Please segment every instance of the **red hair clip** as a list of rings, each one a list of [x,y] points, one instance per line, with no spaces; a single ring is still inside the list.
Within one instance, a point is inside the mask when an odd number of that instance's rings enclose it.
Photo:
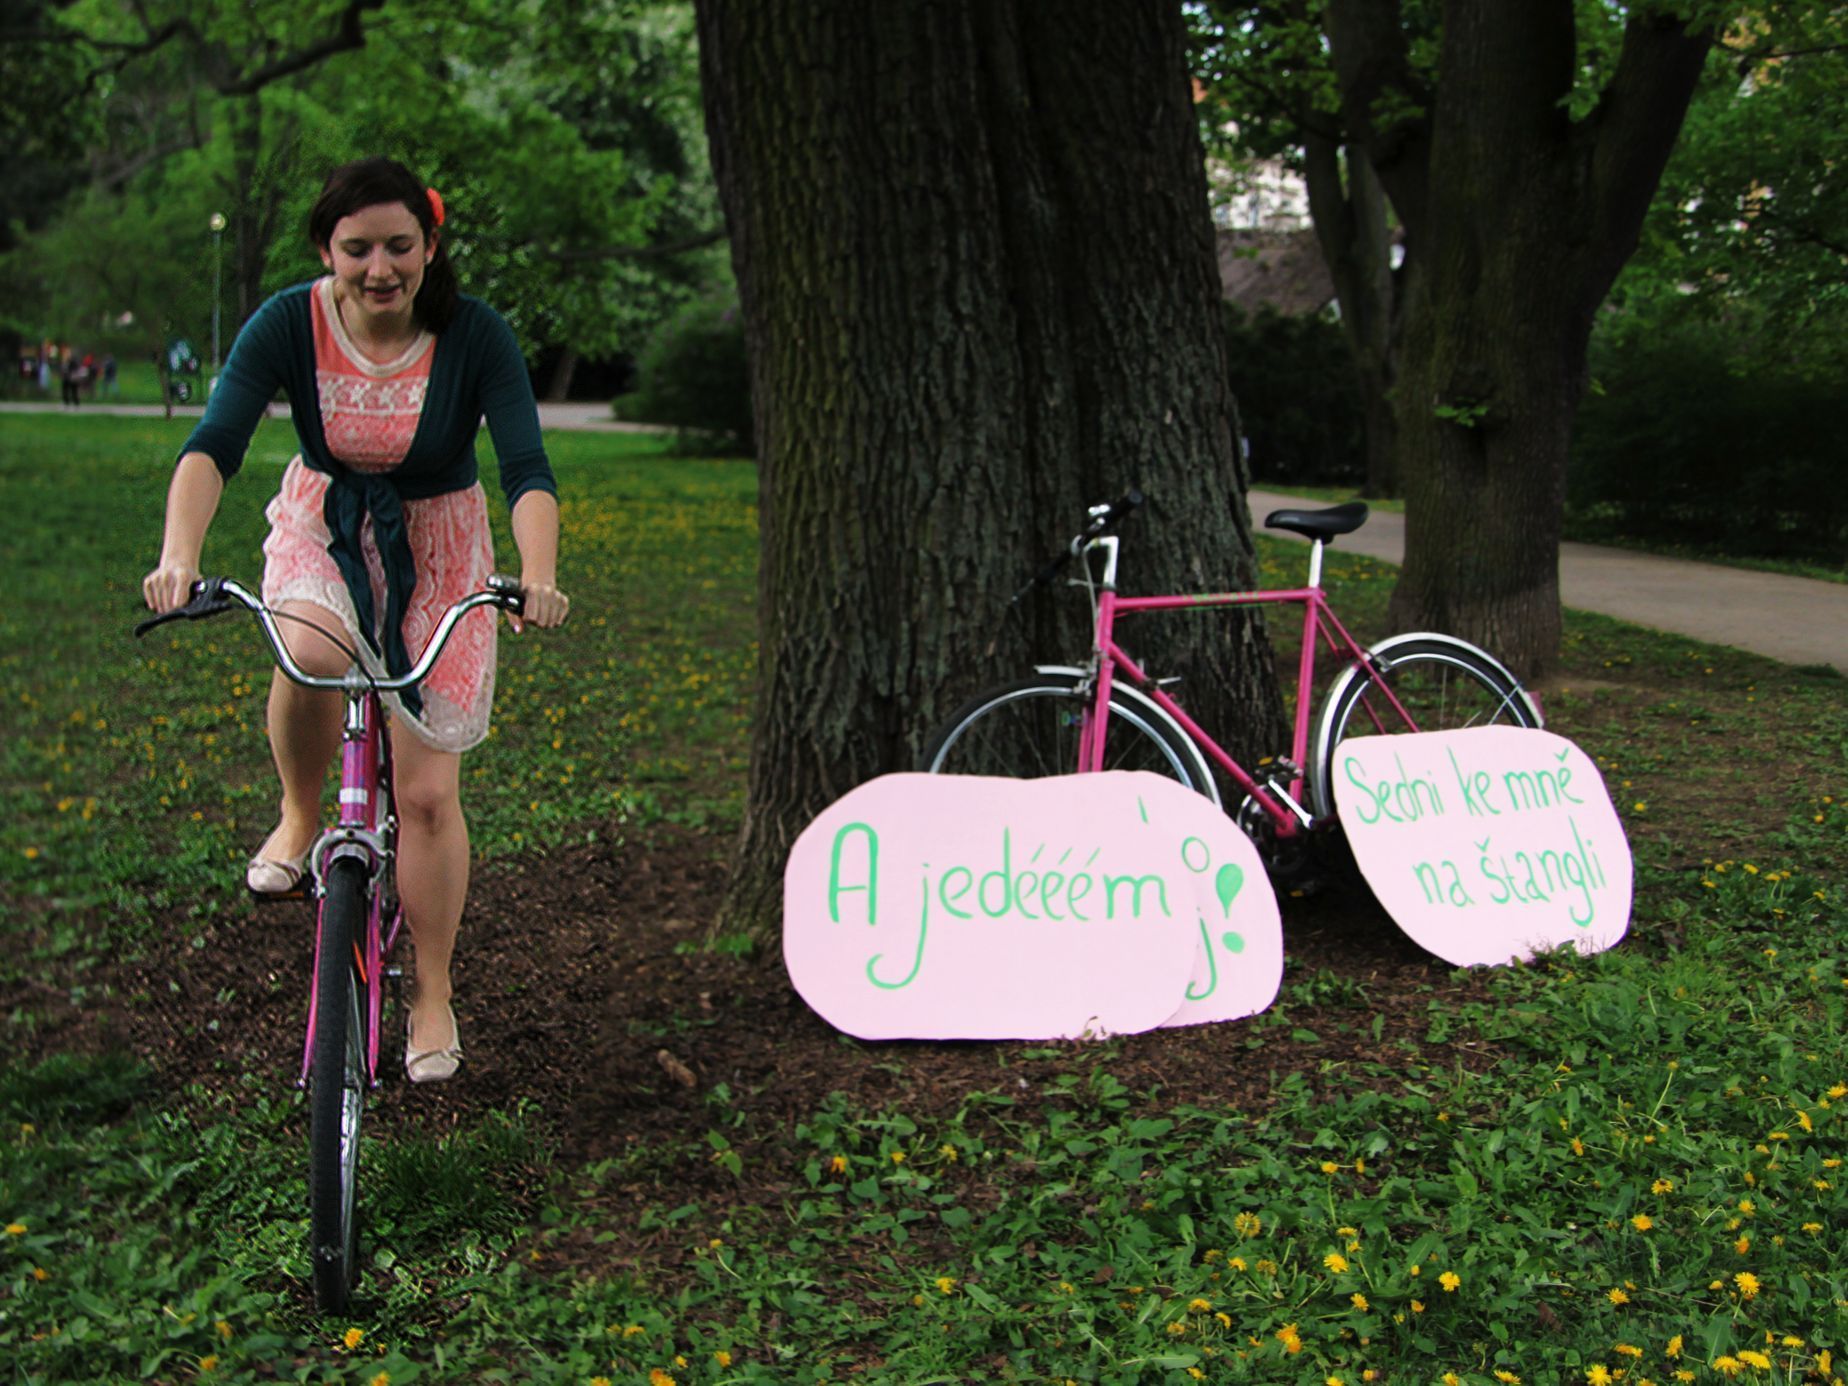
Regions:
[[[435,188],[431,187],[426,190],[435,225],[439,227],[445,223],[445,207],[441,196]]]

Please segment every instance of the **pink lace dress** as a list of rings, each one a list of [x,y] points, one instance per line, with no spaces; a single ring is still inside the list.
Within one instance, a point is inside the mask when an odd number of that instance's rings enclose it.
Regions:
[[[368,360],[351,341],[334,306],[331,276],[316,283],[311,296],[319,406],[328,452],[357,471],[388,472],[402,462],[417,430],[434,353],[435,337],[425,331],[395,361],[381,365]],[[417,583],[402,626],[405,646],[415,660],[449,604],[481,588],[494,566],[484,491],[479,486],[403,503]],[[281,487],[266,511],[271,528],[264,546],[263,598],[269,605],[301,600],[323,608],[339,620],[367,667],[382,673],[383,664],[359,636],[354,606],[343,579],[327,549],[330,538],[322,513],[329,478],[306,467],[299,455],[286,468]],[[422,716],[412,716],[395,695],[385,695],[395,720],[434,748],[458,753],[478,744],[487,736],[495,679],[497,616],[490,608],[471,612],[458,627],[422,691]],[[369,519],[361,537],[376,612],[386,610],[384,573]]]

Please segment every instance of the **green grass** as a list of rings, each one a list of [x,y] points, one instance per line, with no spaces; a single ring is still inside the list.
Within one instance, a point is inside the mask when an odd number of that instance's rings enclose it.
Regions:
[[[236,865],[261,841],[274,817],[273,776],[262,731],[271,660],[255,626],[235,619],[162,627],[141,643],[131,639],[141,576],[157,557],[165,483],[186,422],[13,415],[0,420],[0,474],[10,506],[33,522],[8,529],[0,556],[47,596],[0,611],[0,689],[13,733],[0,748],[0,889],[45,911],[54,948],[86,912],[105,909],[127,930],[178,900],[213,909],[237,884]],[[755,479],[747,466],[665,458],[660,442],[623,435],[558,434],[553,441],[568,537],[561,579],[574,594],[576,619],[561,633],[503,638],[494,735],[464,765],[475,851],[484,859],[618,831],[625,821],[671,813],[704,821],[736,810],[675,788],[737,775],[745,763],[740,705],[750,670],[750,609],[737,601],[753,565]],[[206,569],[258,581],[264,506],[294,446],[293,430],[279,420],[261,426],[246,466],[227,490],[203,558]],[[499,519],[495,547],[508,567],[517,555]]]
[[[369,1138],[363,1166],[373,1261],[352,1320],[317,1321],[305,1286],[300,1097],[251,1082],[163,1097],[131,1058],[66,1055],[0,1066],[0,1351],[17,1381],[650,1381],[1304,1382],[1533,1383],[1832,1380],[1848,1347],[1848,1126],[1848,702],[1841,679],[1575,616],[1548,718],[1600,760],[1639,863],[1634,933],[1612,952],[1492,971],[1482,991],[1436,987],[1412,1038],[1384,1035],[1358,978],[1291,970],[1277,1006],[1240,1026],[1249,1064],[1261,1070],[1299,1029],[1369,1037],[1369,1060],[1281,1076],[1261,1108],[1204,1110],[1124,1086],[1111,1069],[1125,1042],[1058,1051],[1058,1076],[1023,1088],[1008,1067],[1040,1051],[996,1045],[997,1078],[939,1118],[848,1101],[818,1084],[795,1129],[720,1085],[683,1135],[586,1168],[561,1167],[549,1134],[571,1114],[507,1110],[454,1130],[407,1125]],[[1,761],[0,891],[7,975],[70,980],[96,951],[132,942],[160,900],[217,901],[270,812],[260,724],[264,659],[236,624],[164,628],[147,647],[125,637],[157,538],[164,474],[183,424],[0,418],[0,475],[16,515],[3,555],[39,598],[0,617],[0,685],[11,731]],[[750,663],[756,484],[748,466],[673,458],[646,440],[563,434],[553,440],[564,489],[574,624],[557,637],[505,642],[499,732],[470,762],[469,804],[481,853],[534,863],[554,845],[670,818],[723,829],[738,815]],[[207,563],[254,577],[263,501],[290,446],[285,427],[270,424],[224,506]],[[1336,554],[1329,566],[1337,607],[1365,639],[1379,634],[1392,568]],[[1300,577],[1302,549],[1265,543],[1266,578]]]

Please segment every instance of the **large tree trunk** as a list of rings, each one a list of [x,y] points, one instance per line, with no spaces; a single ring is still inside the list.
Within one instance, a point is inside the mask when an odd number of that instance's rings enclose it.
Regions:
[[[1579,57],[1573,0],[1533,0],[1493,6],[1462,0],[1445,3],[1437,85],[1432,91],[1413,72],[1399,6],[1381,0],[1329,0],[1328,32],[1349,131],[1363,145],[1406,230],[1399,360],[1394,391],[1396,470],[1406,496],[1406,559],[1391,605],[1395,625],[1448,631],[1488,647],[1526,677],[1541,675],[1557,658],[1560,634],[1557,558],[1570,430],[1585,383],[1585,355],[1594,313],[1635,245],[1642,219],[1680,126],[1711,39],[1680,21],[1646,15],[1629,20],[1617,66],[1594,110],[1575,120],[1568,108]],[[1407,117],[1405,97],[1429,106]]]
[[[1372,497],[1397,497],[1396,419],[1392,405],[1400,311],[1399,284],[1391,266],[1392,244],[1385,192],[1365,153],[1358,146],[1341,146],[1324,134],[1305,131],[1305,179],[1314,229],[1336,292],[1344,338],[1352,360],[1363,405],[1367,472],[1362,494]]]
[[[1212,237],[1177,4],[1102,0],[1052,7],[1030,0],[819,0],[801,6],[698,0],[708,130],[746,319],[756,410],[762,521],[759,685],[747,806],[722,926],[767,939],[779,919],[781,872],[791,840],[827,803],[872,775],[909,768],[929,730],[974,688],[1042,660],[1081,653],[1087,640],[1082,599],[1060,590],[1010,612],[1007,599],[1047,552],[1081,526],[1084,507],[1139,484],[1152,502],[1125,530],[1124,590],[1227,588],[1255,573],[1220,332]],[[1280,710],[1262,631],[1254,621],[1189,618],[1130,625],[1125,637],[1160,672],[1185,674],[1187,701],[1239,751],[1275,750]]]

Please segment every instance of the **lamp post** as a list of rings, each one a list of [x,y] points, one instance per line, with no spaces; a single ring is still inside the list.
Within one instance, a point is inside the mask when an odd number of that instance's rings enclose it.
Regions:
[[[213,239],[214,278],[212,316],[212,371],[214,383],[219,370],[220,362],[220,331],[221,255],[222,235],[227,225],[227,218],[221,212],[213,212],[209,223]]]

